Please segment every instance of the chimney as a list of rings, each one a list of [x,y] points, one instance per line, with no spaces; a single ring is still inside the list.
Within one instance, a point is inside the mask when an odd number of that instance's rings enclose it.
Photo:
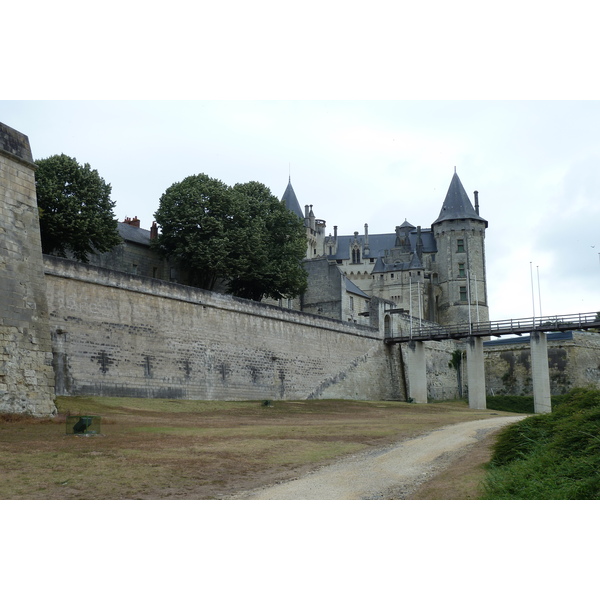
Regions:
[[[338,225],[334,226],[334,240],[338,241],[337,240],[337,232],[338,226],[336,226]]]
[[[136,215],[133,219],[131,218],[126,217],[123,222],[134,227],[140,228],[140,220],[139,220]]]
[[[368,233],[368,224],[365,223],[364,227],[365,235],[365,239],[364,246],[367,247],[369,246]]]
[[[157,238],[158,236],[158,227],[156,222],[154,221],[153,221],[150,232],[150,239],[152,240]]]
[[[475,210],[477,214],[478,216],[479,214],[479,206],[478,195],[478,191],[474,191],[475,206]]]

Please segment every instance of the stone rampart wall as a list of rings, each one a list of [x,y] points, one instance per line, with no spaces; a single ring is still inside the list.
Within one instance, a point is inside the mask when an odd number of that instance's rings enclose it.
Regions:
[[[376,329],[244,300],[175,284],[108,270],[52,257],[44,257],[48,300],[58,394],[214,399],[297,399],[314,397],[403,400],[402,388],[390,364],[394,355],[382,342],[382,334]]]
[[[0,412],[25,413],[41,416],[55,414],[54,397],[54,376],[51,363],[51,349],[40,237],[38,208],[36,198],[34,173],[35,169],[27,137],[0,122]]]
[[[551,394],[563,394],[575,387],[593,386],[600,389],[600,333],[574,331],[559,335],[552,339],[552,334],[548,336],[548,353]],[[486,344],[484,349],[485,355],[486,386],[487,394],[532,395],[531,360],[530,347],[527,339],[510,341],[506,339],[500,343]]]

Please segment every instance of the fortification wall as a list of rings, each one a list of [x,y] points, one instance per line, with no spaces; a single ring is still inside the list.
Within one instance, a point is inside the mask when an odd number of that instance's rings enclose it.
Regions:
[[[52,357],[39,226],[39,220],[35,188],[35,169],[28,138],[15,130],[0,123],[0,412],[27,413],[39,416],[56,414],[54,402],[54,377],[51,361]]]
[[[600,333],[573,331],[548,337],[548,351],[551,394],[563,394],[575,387],[593,386],[600,389]],[[522,340],[507,340],[485,345],[485,365],[487,394],[532,395],[531,363],[529,342],[526,338]]]
[[[382,342],[382,334],[376,329],[244,300],[162,281],[144,278],[52,257],[44,257],[57,394],[214,399],[274,399],[339,398],[403,400],[403,389],[390,364],[394,355]]]

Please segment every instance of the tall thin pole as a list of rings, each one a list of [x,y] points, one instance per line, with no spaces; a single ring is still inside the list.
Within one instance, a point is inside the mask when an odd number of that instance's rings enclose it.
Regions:
[[[468,268],[466,272],[467,276],[467,290],[468,306],[469,328],[469,333],[472,333],[472,326],[471,307],[471,303],[470,282],[470,272]]]
[[[474,276],[475,280],[475,300],[476,308],[477,322],[481,321],[480,320],[479,312],[478,295],[478,288],[476,272]]]
[[[541,296],[540,283],[539,270],[539,266],[536,266],[537,271],[538,289],[539,310],[539,315],[541,319],[543,313],[542,312]]]
[[[409,310],[410,332],[410,339],[412,339],[412,331],[413,327],[412,320],[412,274],[413,273],[409,272]]]
[[[530,264],[531,284],[532,300],[533,320],[533,324],[535,328],[535,306],[534,293],[533,276],[532,263],[530,260]]]

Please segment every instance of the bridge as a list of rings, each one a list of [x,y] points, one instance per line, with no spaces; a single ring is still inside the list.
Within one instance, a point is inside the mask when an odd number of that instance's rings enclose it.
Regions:
[[[468,323],[446,326],[409,317],[409,331],[395,335],[389,321],[384,340],[385,344],[390,345],[406,343],[408,349],[407,362],[409,389],[409,395],[417,402],[427,402],[427,378],[424,342],[454,339],[466,342],[467,368],[467,378],[469,406],[476,409],[486,409],[486,401],[483,338],[530,334],[531,363],[534,400],[534,409],[537,414],[551,412],[550,384],[546,333],[558,331],[600,329],[600,312],[543,317],[532,317],[494,321]],[[386,312],[391,315],[404,311],[394,309]]]
[[[543,317],[532,317],[484,322],[467,323],[448,326],[442,326],[437,324],[414,319],[409,333],[397,336],[384,337],[385,344],[393,344],[411,341],[436,341],[450,339],[459,340],[472,337],[483,337],[530,334],[536,332],[547,332],[577,330],[600,328],[600,312]],[[397,311],[386,311],[392,313]]]

